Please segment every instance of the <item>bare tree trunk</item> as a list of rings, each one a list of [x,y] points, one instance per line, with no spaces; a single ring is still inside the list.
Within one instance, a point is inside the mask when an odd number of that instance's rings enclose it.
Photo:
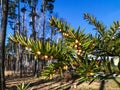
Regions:
[[[43,49],[45,49],[45,35],[46,23],[46,14],[44,10],[43,14],[44,18],[43,16],[44,19],[43,24]],[[46,61],[44,59],[43,62],[42,69],[43,69],[46,63]]]
[[[22,76],[23,68],[23,64],[24,54],[24,50],[22,46],[23,51],[22,49],[22,51],[20,59],[20,78],[22,78],[23,74]]]
[[[18,55],[17,58],[20,63],[19,63],[20,65],[19,65],[19,70],[20,70],[20,78],[22,78],[22,59],[23,59],[23,53],[22,53],[23,51],[20,51],[21,47],[20,45],[18,45],[18,52],[17,53],[19,53],[17,54]],[[20,21],[20,0],[18,0],[18,24],[19,26],[18,26],[18,30],[19,30],[18,32],[19,32],[19,34],[21,34],[21,27],[20,26],[21,26],[21,21]],[[19,54],[19,55],[18,54]]]
[[[18,44],[17,46],[15,43],[14,47],[15,46],[14,50],[15,49],[16,60],[15,61],[15,70],[17,73],[20,69],[19,58],[20,60],[20,45]],[[17,1],[18,8],[17,6],[18,12],[18,17],[17,15],[18,19],[17,17],[18,22],[17,20],[17,27],[16,25],[17,29],[16,27],[14,31],[14,35],[17,33],[21,34],[19,33],[21,32],[20,25],[21,25],[20,22],[20,0]]]
[[[36,34],[35,21],[36,12],[36,8],[34,7],[32,7],[32,31],[33,35],[32,36],[35,41],[36,41]],[[34,63],[34,76],[37,76],[37,60],[35,60]]]
[[[0,40],[0,90],[5,90],[5,79],[4,68],[5,54],[5,46],[6,32],[7,24],[8,10],[8,0],[2,0],[2,17],[1,24],[1,28],[0,37],[1,35]]]

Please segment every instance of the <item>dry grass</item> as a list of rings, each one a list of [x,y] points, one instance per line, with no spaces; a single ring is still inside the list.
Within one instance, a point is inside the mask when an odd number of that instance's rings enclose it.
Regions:
[[[26,77],[22,78],[11,78],[6,80],[7,88],[9,88],[5,90],[16,90],[16,85],[18,85],[23,82],[27,82],[25,83],[31,82],[29,90],[31,88],[35,88],[32,90],[69,90],[70,86],[73,84],[72,80],[65,82],[63,82],[60,80],[55,79],[51,80],[44,80],[41,78],[29,77]],[[77,79],[75,82],[73,82],[77,84],[77,88],[80,90],[120,90],[120,78],[113,78],[111,79],[105,80],[104,82],[102,81],[95,81],[89,85],[89,82],[85,82],[83,83],[79,84],[78,83]],[[13,71],[9,71],[5,73],[6,76],[11,75],[15,74],[14,73]]]
[[[117,82],[113,79],[109,79],[104,81],[104,83],[101,81],[95,81],[89,85],[89,82],[85,82],[79,85],[78,88],[81,90],[120,90],[120,77],[117,81]],[[119,82],[119,83],[118,84],[118,82]]]

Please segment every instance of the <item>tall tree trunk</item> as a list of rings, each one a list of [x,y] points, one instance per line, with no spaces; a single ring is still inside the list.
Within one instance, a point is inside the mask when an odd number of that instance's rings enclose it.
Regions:
[[[46,24],[46,12],[44,10],[43,15],[44,20],[43,23],[43,49],[45,49],[45,36]],[[46,63],[45,58],[43,61],[42,69],[43,69]]]
[[[46,1],[44,0],[42,0],[43,10],[43,20],[44,18],[43,25],[43,37],[42,35],[43,39],[43,49],[45,49],[45,44],[44,46],[45,42],[45,33],[46,21]],[[44,68],[45,64],[45,60],[43,60],[42,63],[42,70]]]
[[[19,64],[20,58],[20,45],[18,44],[19,45],[14,44],[15,47],[14,48],[15,53],[16,57],[15,60],[16,58],[15,63],[15,70],[17,73],[20,69],[20,62]],[[20,21],[20,0],[17,0],[17,11],[18,9],[17,16],[18,14],[16,21],[17,21],[16,24],[15,28],[16,27],[14,30],[14,35],[17,33],[21,34],[20,33],[21,29],[20,28],[20,24],[21,26]]]
[[[18,60],[19,61],[20,61],[19,65],[20,63],[19,67],[20,73],[20,78],[22,78],[22,63],[23,55],[23,51],[24,50],[20,51],[21,47],[22,46],[18,45],[18,52],[16,52],[20,55],[17,56]],[[18,0],[18,26],[19,24],[18,29],[19,34],[21,34],[21,27],[20,14],[21,14],[20,11],[20,0]]]
[[[46,21],[46,1],[44,0],[42,0],[43,10],[43,20],[44,18],[43,25],[43,44],[45,40],[45,33]]]
[[[32,28],[33,38],[36,42],[36,34],[35,21],[36,12],[36,8],[34,7],[32,7]],[[34,76],[38,75],[37,74],[37,60],[33,61],[35,62],[34,65]]]
[[[22,78],[23,74],[22,76],[23,67],[22,63],[23,65],[22,61],[23,63],[24,54],[24,50],[22,50],[23,51],[19,54],[21,54],[19,60],[20,58],[20,78]],[[21,48],[23,49],[23,47]]]
[[[36,10],[36,8],[34,7],[32,7],[32,27],[33,39],[36,40],[36,33],[35,22]]]
[[[0,37],[1,35],[0,40],[0,82],[1,86],[0,84],[0,90],[5,90],[5,79],[4,68],[5,54],[5,44],[6,34],[7,24],[8,10],[8,0],[2,0],[2,17],[1,24],[1,28]]]

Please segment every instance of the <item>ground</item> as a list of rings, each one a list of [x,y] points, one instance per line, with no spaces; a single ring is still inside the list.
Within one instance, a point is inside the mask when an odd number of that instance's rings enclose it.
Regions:
[[[118,77],[105,80],[97,80],[93,82],[89,85],[89,82],[79,83],[77,78],[73,83],[73,80],[66,81],[60,80],[57,78],[56,78],[52,80],[44,80],[44,79],[40,77],[38,78],[31,76],[33,77],[29,76],[31,77],[25,77],[21,78],[15,77],[14,78],[12,77],[6,78],[6,83],[7,89],[5,90],[16,90],[16,85],[18,85],[23,82],[27,83],[30,82],[30,85],[29,90],[32,88],[34,89],[32,90],[69,90],[71,86],[76,85],[78,89],[79,90],[120,90],[120,78]],[[10,71],[5,73],[6,75],[7,77],[9,73],[10,74],[12,75],[15,72]]]

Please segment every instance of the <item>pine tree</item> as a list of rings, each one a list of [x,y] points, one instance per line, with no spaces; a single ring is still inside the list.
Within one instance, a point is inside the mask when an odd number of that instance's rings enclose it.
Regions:
[[[0,85],[1,83],[0,87],[1,85],[0,89],[2,90],[5,90],[5,81],[4,68],[5,54],[5,45],[6,33],[7,25],[8,11],[8,0],[4,0],[3,2],[2,0],[2,17],[1,24],[1,28],[0,37],[1,35],[0,40],[0,54],[1,52],[0,57]]]
[[[109,57],[110,57],[114,58],[112,57],[116,56],[120,57],[120,50],[119,46],[120,44],[119,33],[120,35],[119,31],[120,21],[113,21],[113,24],[107,29],[105,25],[99,21],[93,16],[90,16],[92,15],[86,13],[85,15],[84,13],[84,19],[85,19],[91,24],[95,26],[95,30],[99,33],[98,34],[95,38],[96,46],[94,51],[94,55],[100,57],[101,57],[102,63],[102,68],[105,67],[104,71],[105,70],[107,72],[112,72],[110,71],[114,72],[114,69],[113,71],[110,69],[114,68],[113,62],[111,62],[109,61]]]
[[[96,61],[89,63],[89,61],[87,55],[89,55],[92,51],[94,47],[93,48],[93,43],[92,38],[91,40],[89,33],[88,35],[83,33],[83,29],[82,32],[79,27],[76,31],[70,26],[70,25],[65,22],[61,22],[61,20],[57,19],[52,17],[50,20],[50,23],[52,27],[58,28],[59,32],[64,36],[64,41],[60,41],[57,43],[52,43],[45,41],[47,42],[39,41],[33,41],[32,39],[28,38],[22,36],[17,34],[15,37],[13,36],[10,37],[12,41],[13,41],[31,49],[32,51],[30,52],[34,53],[35,60],[36,59],[40,56],[42,60],[47,60],[51,59],[56,61],[58,62],[53,62],[47,66],[46,65],[44,72],[43,70],[42,75],[50,78],[55,74],[59,73],[62,77],[65,71],[69,71],[73,69],[76,74],[82,73],[82,77],[79,78],[81,78],[86,77],[83,75],[88,75],[86,74],[90,73],[90,76],[88,76],[93,78],[93,74],[97,71],[96,67],[98,66],[94,66],[95,62]],[[88,66],[91,65],[91,70],[89,71],[87,71],[88,67],[85,66],[88,61]],[[85,71],[87,72],[79,72],[83,70],[87,70]],[[43,43],[45,43],[45,46],[43,46]],[[87,80],[89,79],[88,77]],[[77,69],[78,68],[80,69]]]

